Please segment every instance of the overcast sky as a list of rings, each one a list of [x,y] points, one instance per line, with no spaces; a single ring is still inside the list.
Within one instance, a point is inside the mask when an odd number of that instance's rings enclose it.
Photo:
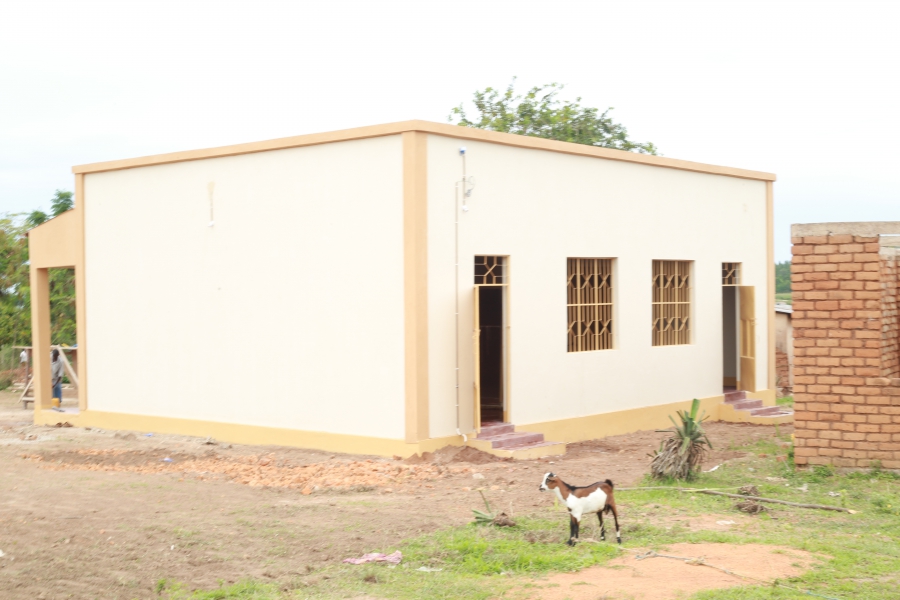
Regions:
[[[444,122],[451,108],[486,86],[505,86],[515,74],[522,87],[549,82],[567,83],[566,95],[581,96],[586,106],[614,107],[613,116],[627,127],[633,139],[654,142],[665,156],[776,173],[776,259],[788,260],[790,223],[850,220],[900,220],[899,113],[900,1],[652,2],[479,1],[357,2],[189,1],[0,0],[0,212],[47,209],[55,188],[72,189],[71,165],[417,118]]]

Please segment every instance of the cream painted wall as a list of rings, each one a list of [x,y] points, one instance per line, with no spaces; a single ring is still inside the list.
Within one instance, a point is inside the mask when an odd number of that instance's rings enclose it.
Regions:
[[[432,437],[454,433],[456,426],[454,375],[454,186],[463,173],[458,147],[467,146],[467,173],[477,179],[467,213],[460,213],[460,268],[461,428],[464,433],[472,430],[473,381],[472,354],[473,257],[479,253],[510,256],[509,316],[511,421],[526,424],[721,395],[723,368],[721,262],[742,262],[742,284],[756,286],[757,388],[766,389],[767,283],[765,186],[763,182],[441,137],[430,134],[428,151],[430,419]],[[566,259],[570,257],[614,257],[615,350],[572,354],[566,351]],[[651,266],[654,259],[694,260],[693,344],[673,347],[651,347]]]
[[[94,174],[85,176],[86,296],[90,370],[89,409],[402,439],[404,434],[404,412],[402,148],[400,135]],[[214,227],[209,227],[208,182],[214,182]]]

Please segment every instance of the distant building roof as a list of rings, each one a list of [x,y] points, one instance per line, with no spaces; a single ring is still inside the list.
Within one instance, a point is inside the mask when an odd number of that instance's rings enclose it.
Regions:
[[[788,304],[776,303],[775,306],[775,311],[778,313],[792,314],[792,306]]]

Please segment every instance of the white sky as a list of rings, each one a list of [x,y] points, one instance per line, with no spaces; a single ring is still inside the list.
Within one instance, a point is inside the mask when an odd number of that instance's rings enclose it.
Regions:
[[[653,141],[666,156],[776,173],[776,260],[788,260],[790,223],[850,220],[900,220],[898,75],[900,71],[900,3],[884,1],[667,1],[663,2],[465,1],[371,2],[176,1],[0,0],[0,212],[47,209],[55,188],[73,189],[71,165],[417,118],[444,122],[451,108],[486,86],[505,86],[514,74],[522,87],[557,81],[589,106],[614,107],[613,117],[628,127],[632,139]]]

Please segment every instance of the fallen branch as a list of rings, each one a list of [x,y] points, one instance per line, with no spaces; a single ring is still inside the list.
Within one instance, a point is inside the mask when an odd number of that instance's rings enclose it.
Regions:
[[[648,487],[616,488],[616,491],[659,490],[665,490],[692,493],[701,493],[711,495],[716,495],[746,500],[755,500],[761,502],[766,502],[786,505],[795,507],[828,510],[853,514],[857,512],[852,510],[841,507],[825,505],[796,503],[775,499],[753,496],[724,493],[716,490],[735,489],[739,488],[736,486],[724,488],[707,488],[703,489],[685,488],[663,487]]]
[[[701,489],[689,488],[685,488],[663,487],[660,486],[656,487],[631,487],[615,488],[615,491],[625,491],[648,490],[664,490],[684,492],[699,492],[713,490],[723,490],[738,489],[738,486],[725,487],[721,488],[705,488]]]
[[[825,505],[796,503],[775,499],[761,497],[740,495],[708,490],[696,490],[697,493],[722,496],[744,500],[754,500],[760,502],[774,503],[796,507],[827,510],[855,514],[855,511],[841,507]]]

